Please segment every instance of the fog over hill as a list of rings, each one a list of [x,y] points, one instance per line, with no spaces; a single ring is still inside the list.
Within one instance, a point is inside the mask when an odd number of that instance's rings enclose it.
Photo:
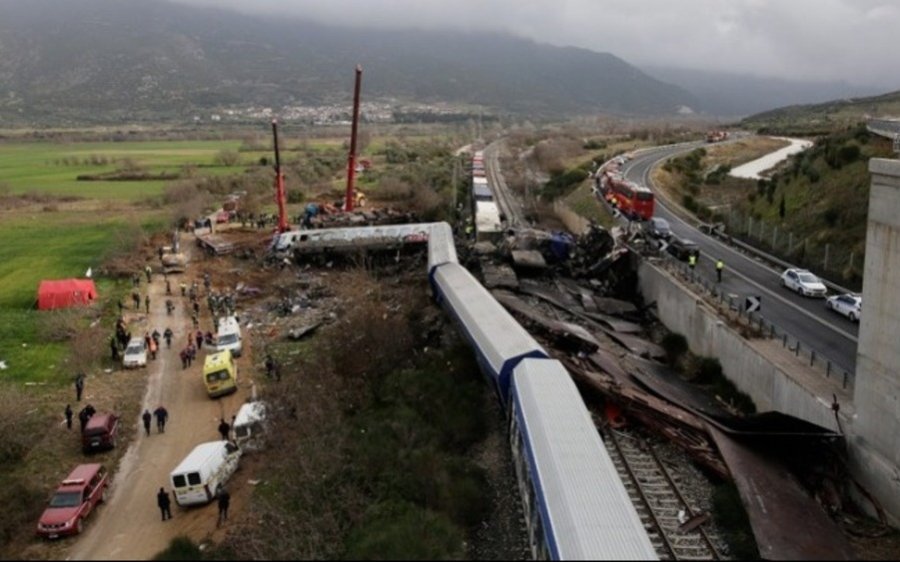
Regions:
[[[580,114],[665,117],[690,112],[706,115],[742,115],[788,103],[820,100],[824,91],[784,82],[776,89],[771,81],[734,80],[707,73],[701,78],[654,67],[652,76],[610,53],[599,53],[580,48],[552,46],[500,33],[342,28],[293,19],[249,15],[158,0],[130,1],[106,0],[0,0],[0,117],[7,126],[19,124],[56,125],[190,119],[191,115],[252,106],[274,108],[349,103],[355,64],[364,66],[363,95],[365,101],[450,103],[463,112],[513,113],[530,117],[557,117]]]

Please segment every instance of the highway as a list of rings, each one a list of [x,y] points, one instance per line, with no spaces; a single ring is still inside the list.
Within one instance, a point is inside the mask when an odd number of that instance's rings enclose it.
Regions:
[[[855,373],[858,326],[844,317],[825,309],[823,300],[802,297],[780,286],[780,272],[734,249],[714,238],[701,233],[670,210],[660,198],[650,179],[650,172],[655,164],[672,156],[704,145],[706,143],[687,143],[642,151],[622,168],[626,179],[653,189],[657,193],[655,215],[667,220],[676,236],[692,240],[700,246],[701,256],[697,266],[697,273],[711,280],[715,279],[714,262],[720,257],[725,263],[722,287],[726,294],[736,294],[741,304],[747,296],[761,296],[761,310],[763,318],[779,327],[779,336],[783,330],[803,342],[803,346],[815,350],[817,356],[826,358],[834,364],[833,372],[839,374],[845,371],[851,374]]]

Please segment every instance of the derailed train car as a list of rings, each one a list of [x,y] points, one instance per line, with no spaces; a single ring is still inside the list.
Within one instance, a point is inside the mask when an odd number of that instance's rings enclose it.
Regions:
[[[455,261],[455,252],[444,246],[454,244],[450,236],[432,236],[429,241],[429,277],[436,301],[445,307],[475,351],[479,366],[494,388],[508,414],[510,442],[533,555],[535,559],[571,560],[576,559],[657,559],[657,555],[578,391],[564,367],[557,361],[549,358],[545,350],[468,271]]]

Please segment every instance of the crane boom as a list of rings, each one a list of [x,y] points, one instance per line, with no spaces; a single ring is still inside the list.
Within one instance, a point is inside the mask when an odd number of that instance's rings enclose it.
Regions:
[[[362,69],[361,65],[357,65],[355,71],[355,81],[353,109],[350,149],[348,159],[348,165],[347,184],[344,211],[353,211],[355,195],[354,192],[355,166],[359,112],[361,79]]]
[[[278,143],[277,120],[273,118],[272,123],[272,128],[274,140],[275,164],[276,177],[275,180],[276,202],[278,207],[278,233],[286,232],[289,228],[287,221],[285,205],[286,201],[283,173],[281,168],[279,147]]]

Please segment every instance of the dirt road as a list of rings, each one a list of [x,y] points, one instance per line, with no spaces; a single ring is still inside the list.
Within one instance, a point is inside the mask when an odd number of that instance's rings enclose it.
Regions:
[[[180,296],[179,283],[200,279],[202,273],[192,263],[185,274],[170,276],[175,312],[168,317],[165,308],[165,283],[162,274],[154,274],[150,290],[150,315],[133,313],[132,331],[136,336],[157,329],[162,333],[168,325],[175,333],[171,349],[166,349],[164,341],[155,361],[147,361],[150,374],[143,403],[151,412],[160,404],[166,407],[170,415],[165,434],[157,434],[155,420],[150,435],[146,437],[140,420],[128,420],[140,426],[139,436],[124,456],[113,482],[109,499],[88,522],[85,533],[70,550],[70,560],[148,559],[167,547],[171,539],[179,535],[186,535],[197,541],[209,538],[216,530],[217,508],[215,504],[183,510],[172,501],[173,519],[162,522],[155,497],[161,486],[171,493],[169,473],[197,444],[220,439],[216,426],[222,416],[229,422],[250,392],[253,374],[250,365],[249,337],[244,340],[244,355],[239,362],[239,392],[214,400],[207,397],[202,379],[202,368],[206,350],[201,348],[192,367],[183,371],[178,353],[187,343],[188,333],[192,331],[190,300]],[[229,484],[233,499],[230,515],[239,510],[245,493],[236,493],[243,472],[239,469]],[[201,281],[200,285],[201,307],[200,329],[213,331]],[[191,252],[193,242],[189,236],[183,236],[181,243],[186,252]],[[156,271],[159,264],[157,260],[151,264]],[[217,288],[213,278],[213,291]]]

